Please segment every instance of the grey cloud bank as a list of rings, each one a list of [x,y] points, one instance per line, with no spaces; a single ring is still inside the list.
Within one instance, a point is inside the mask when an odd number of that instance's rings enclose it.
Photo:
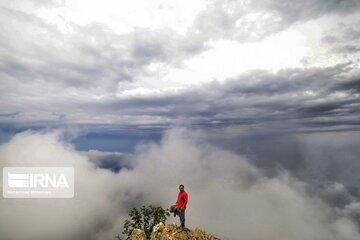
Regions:
[[[156,93],[138,96],[128,96],[101,101],[95,100],[87,100],[87,102],[68,103],[64,110],[57,114],[54,112],[46,114],[45,122],[51,125],[78,124],[88,124],[101,129],[106,121],[110,129],[123,126],[133,127],[142,125],[150,127],[160,125],[166,126],[172,123],[186,122],[197,125],[210,126],[244,126],[244,128],[255,126],[266,126],[271,123],[283,126],[278,131],[308,131],[359,130],[359,91],[358,70],[350,65],[346,64],[328,68],[298,69],[282,70],[275,74],[267,71],[254,71],[220,83],[215,81],[189,90],[184,90],[170,94],[160,94]],[[16,113],[8,113],[1,116],[5,123],[35,126],[42,125],[42,112],[27,113],[21,111]],[[42,103],[42,107],[51,109],[53,104]]]

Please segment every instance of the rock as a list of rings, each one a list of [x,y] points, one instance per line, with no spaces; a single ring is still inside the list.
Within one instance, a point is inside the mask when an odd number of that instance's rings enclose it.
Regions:
[[[129,240],[146,240],[146,236],[143,230],[139,229],[134,229],[131,234]]]
[[[219,240],[219,239],[212,235],[208,234],[203,230],[196,228],[193,230],[186,228],[182,229],[181,227],[178,227],[174,224],[166,224],[160,223],[153,228],[153,232],[151,236],[151,240]]]
[[[193,230],[186,228],[182,229],[181,227],[178,227],[175,223],[171,224],[160,223],[153,227],[153,231],[151,235],[151,240],[220,240],[213,235],[207,234],[203,229],[196,228]],[[129,240],[146,240],[145,232],[140,229],[134,229],[130,236]]]

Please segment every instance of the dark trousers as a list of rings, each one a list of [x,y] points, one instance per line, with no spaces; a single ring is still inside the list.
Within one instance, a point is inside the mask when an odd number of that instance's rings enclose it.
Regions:
[[[184,228],[185,226],[185,209],[178,209],[176,208],[174,212],[176,217],[176,215],[178,215],[180,219],[181,227]]]

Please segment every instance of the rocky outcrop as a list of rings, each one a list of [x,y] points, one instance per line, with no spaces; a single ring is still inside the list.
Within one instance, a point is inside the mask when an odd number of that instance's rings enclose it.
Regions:
[[[130,236],[129,240],[146,240],[146,236],[143,230],[139,229],[134,229],[132,232],[131,236]]]
[[[218,240],[220,239],[212,235],[206,233],[205,231],[198,228],[193,229],[193,230],[185,228],[178,227],[174,224],[168,224],[158,223],[153,229],[153,231],[151,235],[151,240]],[[130,240],[147,240],[143,231],[139,229],[135,229],[132,233],[130,237]]]

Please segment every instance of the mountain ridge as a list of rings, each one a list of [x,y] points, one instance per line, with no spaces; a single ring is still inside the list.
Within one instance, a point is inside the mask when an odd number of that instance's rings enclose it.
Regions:
[[[155,225],[153,229],[150,240],[221,240],[213,235],[207,233],[203,230],[199,228],[191,229],[178,227],[175,223],[169,224],[160,223]],[[145,232],[140,229],[134,229],[130,236],[129,240],[146,240]]]

